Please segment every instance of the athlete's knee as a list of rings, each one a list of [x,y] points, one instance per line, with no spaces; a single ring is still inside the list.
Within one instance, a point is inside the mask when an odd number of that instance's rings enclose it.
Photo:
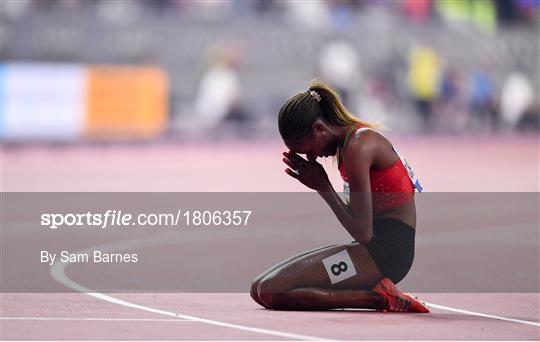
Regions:
[[[266,274],[266,272],[264,272],[258,275],[252,280],[251,285],[251,291],[256,293],[257,287],[259,283],[264,277]]]
[[[261,303],[266,309],[277,310],[288,310],[289,308],[287,297],[287,293],[281,292],[260,292],[259,297]]]
[[[286,296],[288,296],[284,293],[266,293],[268,294],[263,294],[261,297],[261,302],[262,300],[266,309],[277,310],[289,310],[289,308],[287,304],[287,300]]]
[[[259,298],[261,302],[266,309],[279,310],[283,308],[283,299],[284,295],[283,293],[267,292],[260,292],[259,294]]]
[[[251,297],[254,299],[257,294],[258,279],[254,279],[251,283],[250,292]]]
[[[284,295],[287,290],[280,283],[278,278],[270,276],[265,276],[259,283],[257,287],[257,291],[258,297],[264,306],[269,309],[275,309],[277,310],[283,308],[283,301]]]
[[[258,290],[258,286],[261,279],[260,277],[256,277],[252,282],[251,284],[250,293],[251,298],[256,302],[264,306],[259,297]]]

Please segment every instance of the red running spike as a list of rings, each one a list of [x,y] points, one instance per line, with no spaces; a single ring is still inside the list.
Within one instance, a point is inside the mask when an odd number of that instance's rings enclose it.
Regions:
[[[386,278],[382,278],[372,290],[386,298],[386,306],[385,310],[393,312],[405,312],[428,313],[429,311],[427,307],[422,304],[422,303],[411,296],[400,291],[397,288],[390,279]]]

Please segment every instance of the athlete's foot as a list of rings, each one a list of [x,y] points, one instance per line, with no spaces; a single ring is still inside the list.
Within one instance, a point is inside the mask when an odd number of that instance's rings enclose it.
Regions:
[[[391,280],[387,278],[382,278],[373,289],[373,291],[383,296],[386,300],[386,305],[385,310],[393,312],[405,312],[428,313],[429,311],[427,307],[413,297],[398,290]]]

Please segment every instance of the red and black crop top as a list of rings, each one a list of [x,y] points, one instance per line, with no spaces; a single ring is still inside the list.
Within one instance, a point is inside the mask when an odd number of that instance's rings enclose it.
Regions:
[[[399,158],[393,164],[388,167],[383,169],[373,170],[369,172],[372,197],[372,206],[374,214],[383,212],[397,207],[411,200],[414,195],[415,187],[419,192],[422,190],[419,182],[404,158],[400,155],[398,151],[394,149]],[[344,193],[348,203],[350,200],[350,191],[348,182],[348,178],[344,171],[343,164],[343,158],[340,158],[339,169],[341,175],[344,182]]]

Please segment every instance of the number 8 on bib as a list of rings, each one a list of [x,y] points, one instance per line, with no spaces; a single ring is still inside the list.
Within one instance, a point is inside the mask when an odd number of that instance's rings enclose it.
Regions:
[[[328,257],[322,260],[324,266],[332,284],[340,282],[353,276],[357,274],[351,259],[346,249],[342,251]]]

